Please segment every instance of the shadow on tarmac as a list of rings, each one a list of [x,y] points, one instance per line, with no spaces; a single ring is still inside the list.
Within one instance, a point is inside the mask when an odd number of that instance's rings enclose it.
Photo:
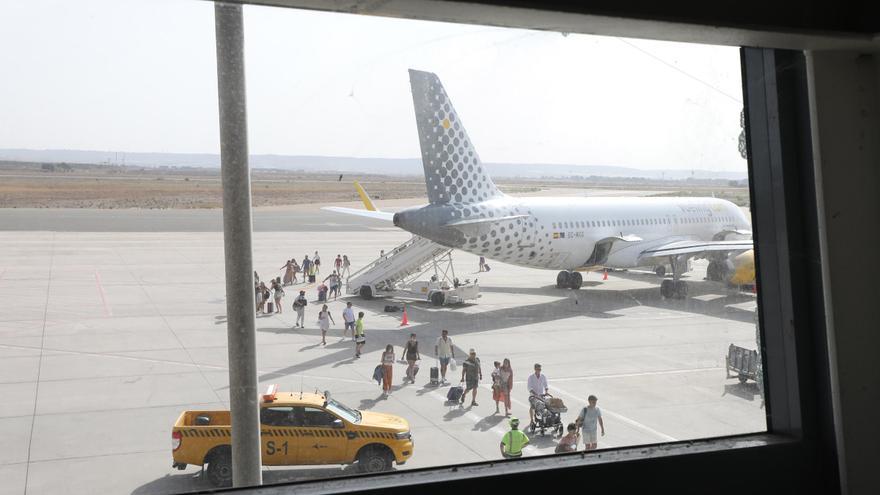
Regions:
[[[745,383],[740,383],[739,382],[732,384],[725,384],[722,396],[729,394],[750,401],[754,401],[756,397],[760,397],[760,392],[757,383],[753,383],[749,382]]]
[[[473,431],[479,431],[484,432],[489,430],[501,423],[506,419],[504,415],[492,414],[494,415],[487,416],[483,418],[478,422],[474,424]]]
[[[557,298],[552,301],[498,309],[477,313],[464,313],[454,306],[438,309],[425,302],[410,302],[406,304],[409,315],[416,323],[408,327],[376,330],[369,328],[370,320],[365,320],[367,341],[362,350],[363,354],[382,350],[389,342],[402,346],[410,332],[414,333],[425,348],[425,357],[433,354],[433,345],[441,330],[448,329],[453,340],[460,336],[533,324],[545,324],[578,316],[590,319],[620,318],[626,316],[616,312],[636,306],[687,312],[753,324],[755,312],[728,307],[732,305],[755,300],[754,295],[731,291],[722,287],[717,282],[689,280],[690,295],[712,294],[720,297],[705,301],[690,297],[683,300],[665,299],[660,295],[658,277],[654,274],[626,272],[613,272],[612,276],[652,283],[650,288],[624,290],[584,290],[558,289],[553,285],[536,288],[514,288],[490,286],[481,286],[481,290],[486,292],[549,296]],[[344,342],[327,345],[327,350],[336,350],[322,356],[258,376],[260,381],[278,380],[325,365],[351,364],[353,349]],[[382,313],[387,300],[383,299],[363,300],[355,296],[341,298],[353,301],[356,307]],[[290,328],[259,328],[258,332],[291,333]],[[466,355],[465,350],[455,345],[455,358],[460,359]]]

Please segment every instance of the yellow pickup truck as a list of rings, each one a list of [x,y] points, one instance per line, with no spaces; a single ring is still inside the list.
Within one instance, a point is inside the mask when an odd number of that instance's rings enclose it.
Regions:
[[[330,398],[328,393],[279,393],[271,388],[262,396],[260,414],[262,449],[262,464],[267,466],[296,465],[355,464],[361,472],[377,472],[391,470],[393,462],[402,466],[413,454],[413,443],[408,422],[402,418],[393,415],[352,409]],[[209,482],[215,486],[230,486],[232,479],[230,411],[185,411],[179,416],[172,429],[173,468],[185,469],[187,465],[207,466],[206,472]]]

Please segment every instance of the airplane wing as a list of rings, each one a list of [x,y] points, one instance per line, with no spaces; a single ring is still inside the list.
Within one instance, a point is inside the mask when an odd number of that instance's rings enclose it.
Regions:
[[[717,241],[678,241],[659,246],[653,247],[642,252],[640,256],[641,261],[645,259],[687,254],[694,255],[705,252],[714,251],[725,251],[729,252],[738,251],[745,251],[753,249],[753,241],[749,239],[747,240]]]
[[[394,212],[374,211],[341,207],[323,207],[320,209],[324,210],[347,214],[360,216],[382,220],[391,222],[393,219]]]

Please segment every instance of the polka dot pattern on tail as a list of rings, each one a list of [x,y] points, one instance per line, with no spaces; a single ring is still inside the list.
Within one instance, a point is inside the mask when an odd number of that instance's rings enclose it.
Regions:
[[[467,204],[504,197],[484,169],[460,119],[438,77],[432,73],[410,70],[410,78],[429,202],[433,204],[460,203]]]

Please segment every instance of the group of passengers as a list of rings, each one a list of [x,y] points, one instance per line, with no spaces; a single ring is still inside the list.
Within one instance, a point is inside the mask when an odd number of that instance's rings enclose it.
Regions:
[[[311,260],[308,255],[304,256],[301,264],[295,259],[287,260],[280,269],[285,271],[283,275],[270,280],[268,284],[260,279],[258,273],[254,271],[254,288],[256,312],[264,314],[283,313],[282,301],[285,294],[284,287],[299,283],[298,274],[302,274],[302,283],[315,283],[320,272],[321,262],[320,254],[316,250]],[[317,287],[317,301],[322,302],[326,301],[332,296],[335,300],[341,293],[343,277],[350,275],[350,261],[347,255],[338,254],[334,261],[334,270]],[[297,313],[297,322],[294,327],[304,328],[304,309],[305,291],[301,289],[293,304],[293,308]]]

